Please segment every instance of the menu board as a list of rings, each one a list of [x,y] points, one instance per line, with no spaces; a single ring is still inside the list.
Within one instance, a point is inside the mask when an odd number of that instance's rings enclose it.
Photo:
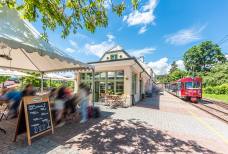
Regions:
[[[50,117],[49,108],[48,102],[39,102],[41,103],[28,104],[27,106],[27,110],[28,118],[29,122],[30,136],[33,136],[40,133],[45,131],[49,129],[51,129],[51,121]]]
[[[52,118],[50,110],[50,106],[48,97],[34,96],[36,97],[26,97],[21,101],[19,114],[17,126],[15,136],[14,141],[16,141],[17,135],[27,132],[27,134],[28,144],[31,145],[31,139],[38,136],[43,134],[49,131],[53,131],[51,132],[54,133],[52,121]]]

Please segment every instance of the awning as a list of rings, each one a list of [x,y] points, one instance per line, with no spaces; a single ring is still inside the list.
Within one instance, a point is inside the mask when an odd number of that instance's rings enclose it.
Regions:
[[[84,69],[91,69],[92,66],[73,59],[60,50],[55,47],[51,44],[41,39],[39,32],[28,22],[20,18],[19,14],[16,10],[12,9],[8,9],[7,7],[0,8],[0,67],[4,68],[24,70],[40,72],[46,73],[46,72],[69,71]]]

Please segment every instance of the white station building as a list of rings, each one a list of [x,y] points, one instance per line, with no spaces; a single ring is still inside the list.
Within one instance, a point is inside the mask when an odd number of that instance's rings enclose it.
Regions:
[[[88,63],[94,66],[95,70],[94,77],[95,98],[95,102],[99,102],[99,99],[102,93],[110,93],[115,95],[119,95],[124,94],[127,98],[125,106],[130,106],[134,103],[136,103],[143,99],[146,93],[151,93],[154,82],[155,76],[152,69],[145,64],[142,59],[137,59],[131,56],[123,49],[119,46],[115,47],[110,50],[105,52],[99,61],[93,62]],[[85,83],[90,86],[92,86],[93,76],[91,72],[81,72],[78,76],[77,83]]]

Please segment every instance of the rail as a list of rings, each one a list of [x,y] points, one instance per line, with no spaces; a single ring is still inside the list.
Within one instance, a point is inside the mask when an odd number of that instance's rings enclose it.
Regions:
[[[199,103],[193,103],[185,101],[185,102],[190,104],[202,110],[219,119],[223,121],[228,124],[228,106],[227,104],[223,105],[222,105],[220,101],[218,104],[218,102],[206,99],[201,99],[203,100]],[[177,97],[174,93],[168,90],[165,90],[169,93]],[[210,105],[212,106],[209,106]]]

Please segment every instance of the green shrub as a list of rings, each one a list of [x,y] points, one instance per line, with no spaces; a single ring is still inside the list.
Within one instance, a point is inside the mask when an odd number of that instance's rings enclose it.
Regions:
[[[215,86],[214,88],[213,86],[213,93],[219,95],[220,93],[220,87],[219,86]]]
[[[204,92],[208,94],[218,94],[216,95],[223,94],[228,94],[228,84],[223,84],[219,86],[215,86],[213,87],[209,86],[205,88],[204,87]]]
[[[220,89],[220,94],[228,94],[228,84],[222,84],[220,87],[219,85]]]
[[[209,86],[205,88],[204,87],[204,92],[208,94],[213,94],[214,92],[213,87]]]

